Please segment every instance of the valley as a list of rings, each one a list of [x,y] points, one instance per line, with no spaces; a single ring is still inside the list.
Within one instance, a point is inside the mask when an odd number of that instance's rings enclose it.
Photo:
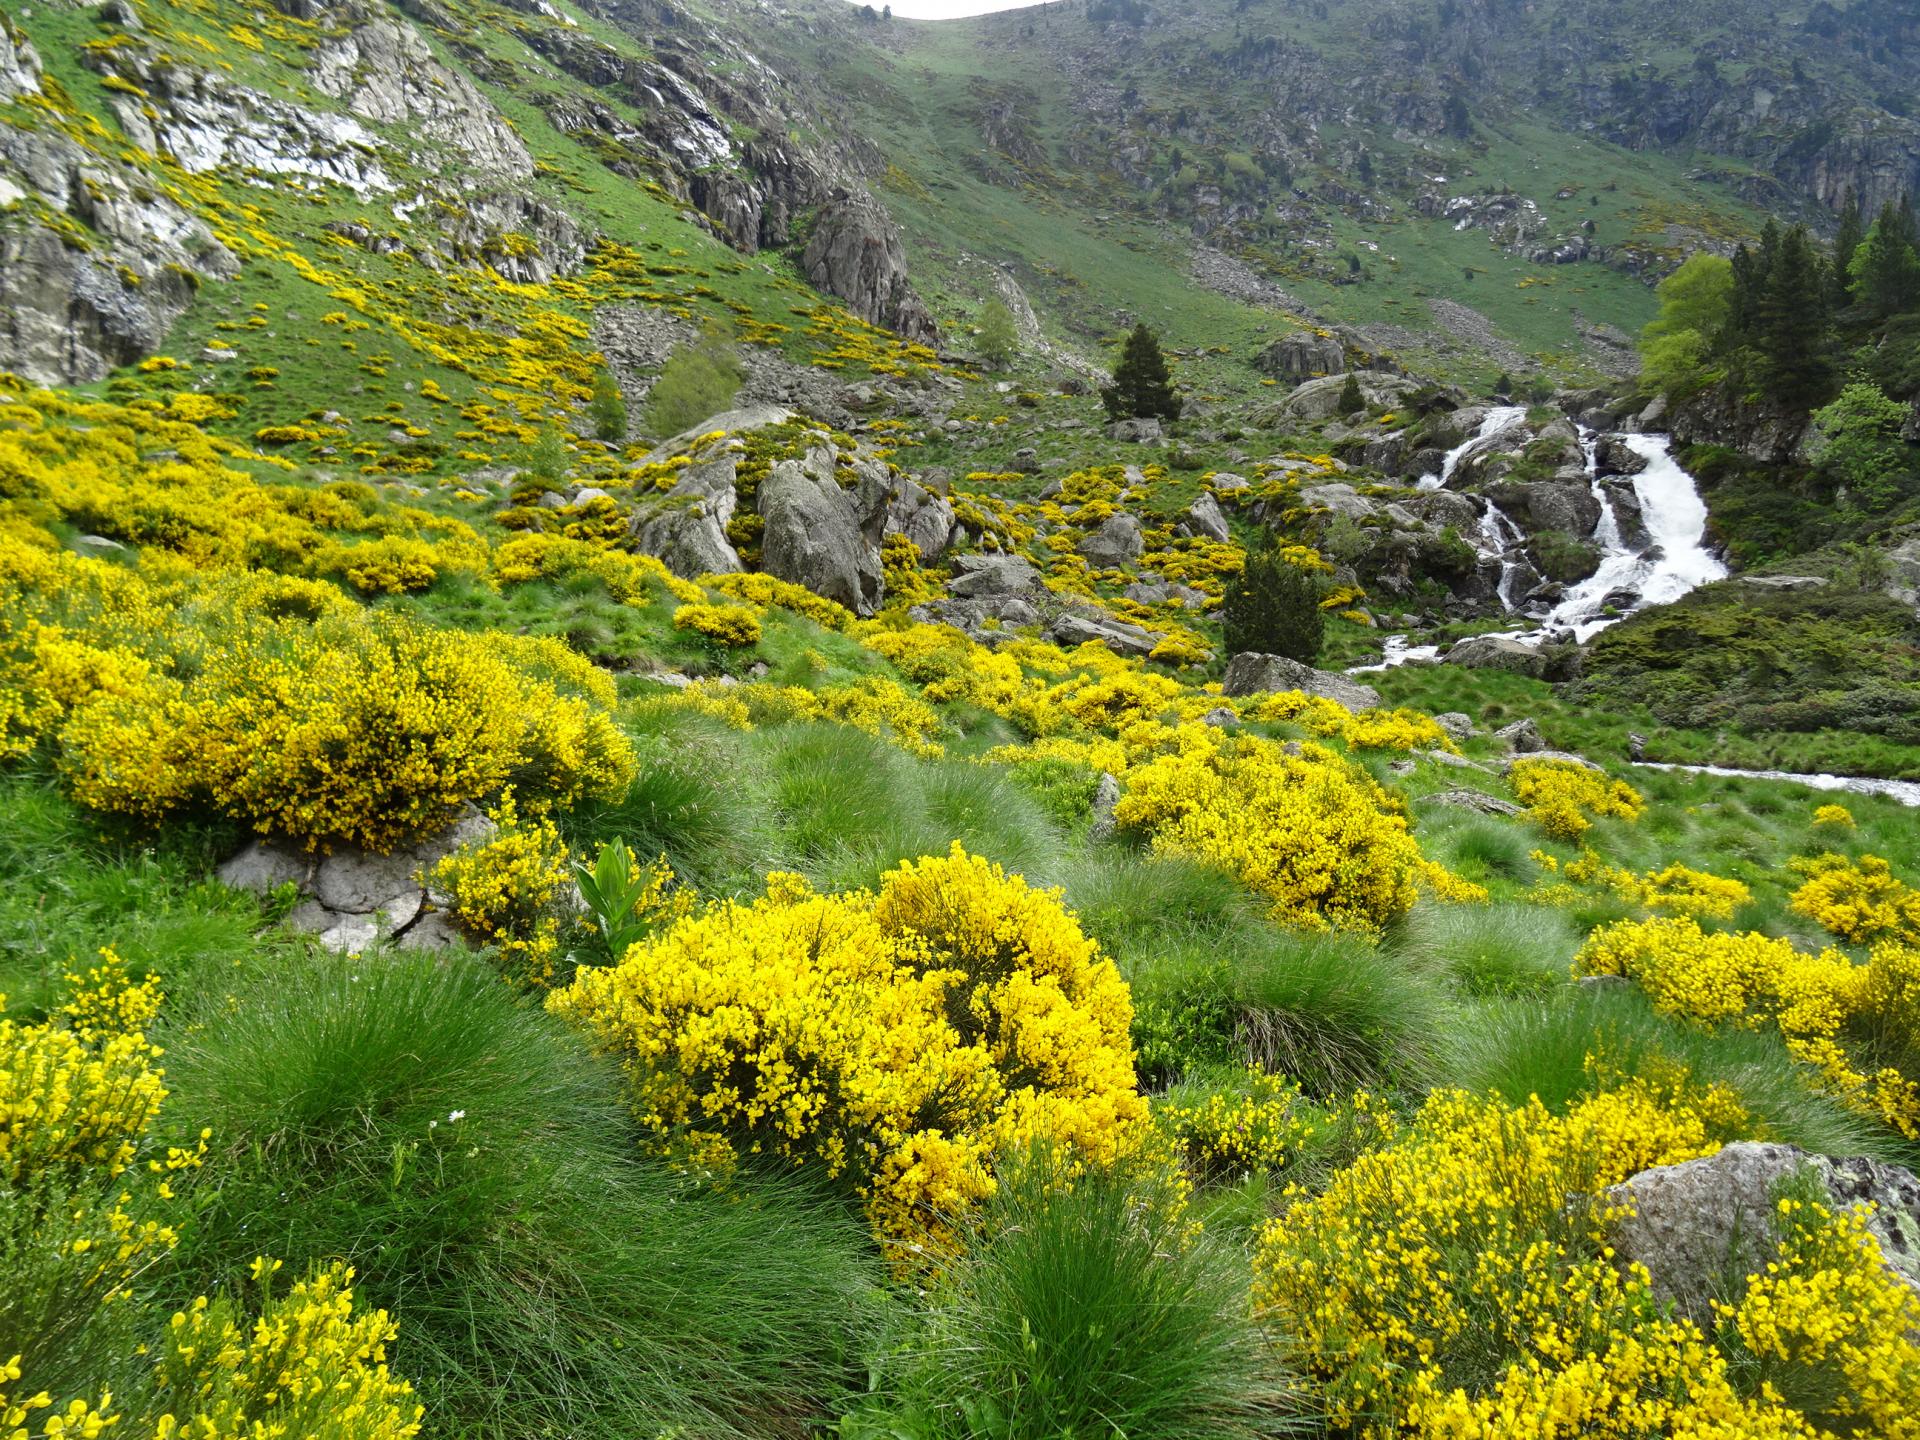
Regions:
[[[1920,21],[1899,1],[1069,0],[939,22],[831,0],[42,0],[0,17],[0,1436],[226,1440],[1066,1440],[1560,1440],[1920,1440],[1920,139]]]

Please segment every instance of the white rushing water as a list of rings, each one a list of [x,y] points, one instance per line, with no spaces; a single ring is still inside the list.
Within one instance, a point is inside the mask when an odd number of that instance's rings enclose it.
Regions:
[[[1648,462],[1641,472],[1631,478],[1650,543],[1643,552],[1625,545],[1610,496],[1598,477],[1594,456],[1598,437],[1583,431],[1582,440],[1592,490],[1602,512],[1592,540],[1601,550],[1601,564],[1592,576],[1569,589],[1545,619],[1542,631],[1569,630],[1583,642],[1630,611],[1607,612],[1607,598],[1621,591],[1632,592],[1636,598],[1630,609],[1675,602],[1694,588],[1726,576],[1728,570],[1705,546],[1707,510],[1690,475],[1671,456],[1667,436],[1637,434],[1622,436],[1628,448]]]
[[[1808,773],[1750,770],[1709,765],[1691,765],[1654,762],[1634,762],[1638,768],[1730,777],[1789,782],[1820,790],[1886,796],[1908,806],[1920,807],[1920,782],[1844,776],[1825,773]]]
[[[1544,616],[1535,610],[1536,626],[1505,632],[1504,637],[1530,644],[1569,637],[1582,642],[1643,606],[1673,603],[1696,587],[1726,577],[1727,568],[1705,545],[1708,512],[1692,477],[1673,459],[1667,436],[1627,433],[1619,438],[1647,464],[1630,479],[1649,540],[1638,550],[1626,543],[1609,488],[1598,475],[1598,434],[1581,427],[1580,440],[1588,482],[1600,513],[1591,540],[1601,553],[1596,573],[1566,590]],[[1519,581],[1524,573],[1525,534],[1489,497],[1479,497],[1482,507],[1478,538],[1483,553],[1499,561],[1498,599],[1509,613],[1517,609]],[[1440,474],[1421,477],[1419,488],[1431,490],[1443,486],[1464,458],[1524,417],[1524,406],[1502,406],[1491,409],[1474,435],[1446,454]],[[1371,672],[1438,658],[1435,646],[1410,646],[1405,635],[1387,636],[1382,660],[1355,673]]]
[[[1444,455],[1441,469],[1438,473],[1424,476],[1417,481],[1417,489],[1432,490],[1444,487],[1461,461],[1469,454],[1524,418],[1526,407],[1509,405],[1490,408],[1478,430]]]

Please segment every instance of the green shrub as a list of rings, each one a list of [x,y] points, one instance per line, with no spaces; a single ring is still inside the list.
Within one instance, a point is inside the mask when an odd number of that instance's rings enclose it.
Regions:
[[[666,361],[647,398],[644,420],[649,433],[659,438],[680,434],[730,407],[745,375],[732,343],[719,331],[709,331],[697,344],[675,351]]]
[[[597,439],[615,444],[625,439],[628,429],[628,411],[622,391],[609,370],[603,367],[596,370],[588,411]]]
[[[1324,639],[1324,615],[1320,607],[1323,591],[1319,577],[1283,558],[1278,551],[1270,547],[1248,552],[1243,570],[1228,584],[1222,610],[1223,639],[1229,654],[1250,651],[1281,655],[1310,665],[1317,659]]]

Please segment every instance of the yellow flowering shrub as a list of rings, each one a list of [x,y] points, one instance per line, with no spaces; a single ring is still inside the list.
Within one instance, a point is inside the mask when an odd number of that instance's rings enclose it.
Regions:
[[[906,863],[884,876],[878,893],[816,894],[796,875],[770,875],[765,896],[751,904],[722,901],[634,947],[612,968],[586,971],[549,998],[549,1007],[578,1021],[625,1065],[639,1119],[682,1162],[725,1169],[748,1153],[764,1153],[847,1180],[862,1197],[876,1234],[898,1253],[948,1239],[950,1222],[992,1191],[996,1156],[1045,1140],[1085,1163],[1110,1164],[1132,1150],[1146,1125],[1146,1103],[1134,1090],[1128,989],[1053,893],[1036,890],[956,845],[950,855]]]
[[[1460,881],[1421,856],[1403,811],[1370,777],[1320,745],[1302,745],[1297,756],[1268,740],[1248,736],[1201,745],[1191,744],[1128,771],[1114,818],[1120,829],[1145,835],[1156,852],[1187,856],[1223,868],[1268,900],[1277,919],[1313,929],[1340,926],[1378,930],[1410,909],[1423,882],[1447,899],[1485,899],[1485,891]]]
[[[48,1440],[95,1440],[118,1422],[120,1417],[112,1412],[112,1392],[104,1392],[97,1404],[76,1398],[57,1408],[45,1390],[25,1397],[9,1393],[21,1378],[20,1356],[16,1355],[0,1363],[0,1434],[11,1440],[34,1440],[29,1424],[37,1412],[47,1412],[40,1417],[40,1436]]]
[[[1296,1083],[1249,1065],[1230,1087],[1186,1084],[1152,1104],[1153,1118],[1171,1142],[1190,1176],[1199,1183],[1216,1182],[1251,1173],[1276,1170],[1297,1156],[1303,1143],[1318,1129]]]
[[[434,546],[416,538],[405,536],[388,536],[356,545],[330,547],[317,562],[326,571],[338,574],[360,593],[371,596],[408,593],[429,588],[438,577],[441,558]]]
[[[1643,797],[1624,782],[1611,779],[1602,772],[1565,761],[1522,759],[1515,762],[1510,775],[1515,795],[1546,834],[1562,840],[1579,840],[1596,817],[1612,817],[1635,821],[1644,807]]]
[[[1815,921],[1831,933],[1854,945],[1884,940],[1920,945],[1920,891],[1894,876],[1886,859],[1866,854],[1851,861],[1835,854],[1791,861],[1792,867],[1807,877],[1788,902],[1792,910]]]
[[[848,609],[801,586],[762,573],[736,572],[727,574],[702,576],[699,583],[732,599],[763,607],[776,606],[813,620],[825,628],[838,631],[846,629],[854,618]]]
[[[1430,716],[1407,709],[1365,711],[1357,715],[1335,701],[1292,690],[1245,698],[1237,702],[1241,719],[1259,722],[1283,721],[1298,724],[1314,735],[1341,740],[1354,748],[1389,749],[1408,753],[1422,749],[1436,749],[1458,754],[1457,744]]]
[[[1883,946],[1867,965],[1858,965],[1836,950],[1808,956],[1788,941],[1754,933],[1708,934],[1690,917],[1618,922],[1594,931],[1574,959],[1576,974],[1622,976],[1636,981],[1659,1011],[1707,1024],[1774,1025],[1794,1055],[1814,1068],[1827,1091],[1912,1137],[1920,1137],[1920,1079],[1868,1061],[1853,1037],[1887,1027],[1900,1032],[1920,1017],[1920,951]]]
[[[436,897],[443,896],[447,912],[464,931],[496,947],[504,969],[519,982],[543,987],[553,981],[560,958],[561,905],[571,883],[570,852],[550,819],[522,820],[509,793],[491,814],[497,828],[489,838],[463,846],[441,860],[428,878]]]
[[[676,608],[673,617],[673,627],[700,635],[724,647],[740,648],[757,644],[762,636],[761,625],[755,613],[747,607],[736,605],[687,604]]]
[[[199,1298],[172,1319],[155,1371],[156,1384],[169,1410],[155,1424],[152,1440],[260,1440],[273,1436],[297,1436],[304,1440],[410,1440],[420,1432],[423,1411],[407,1382],[390,1374],[385,1349],[398,1332],[384,1309],[354,1314],[351,1268],[335,1263],[294,1284],[284,1296],[272,1297],[269,1283],[282,1262],[256,1259],[251,1271],[265,1298],[257,1317],[248,1322],[230,1298]]]
[[[1856,828],[1857,823],[1849,810],[1844,806],[1837,803],[1827,803],[1819,806],[1814,810],[1811,823],[1817,828],[1826,828],[1836,830],[1851,830]]]
[[[503,584],[520,584],[584,573],[599,579],[618,603],[643,607],[653,602],[656,591],[684,603],[703,603],[707,597],[700,586],[674,575],[657,557],[604,549],[574,538],[537,532],[515,535],[496,546],[492,556],[493,574]]]
[[[101,966],[83,979],[68,977],[75,994],[56,1021],[26,1026],[4,1018],[4,996],[0,996],[0,1181],[17,1188],[33,1176],[51,1172],[98,1171],[109,1177],[120,1175],[134,1159],[137,1145],[166,1094],[162,1071],[154,1064],[161,1052],[147,1041],[144,1029],[160,1004],[156,980],[131,985],[113,952],[103,952]]]
[[[1025,685],[1020,661],[1010,653],[991,651],[972,642],[963,632],[951,626],[919,624],[900,630],[891,630],[870,622],[854,631],[861,642],[890,661],[899,671],[922,688],[923,697],[934,702],[967,701],[1002,714],[1010,714]]]
[[[1535,857],[1563,876],[1567,884],[1534,892],[1548,903],[1574,903],[1579,898],[1575,886],[1607,890],[1629,903],[1654,913],[1730,920],[1752,897],[1750,889],[1740,881],[1692,869],[1677,862],[1642,874],[1607,864],[1594,851],[1584,848],[1579,858],[1561,867],[1557,858],[1538,851]]]
[[[1755,1366],[1764,1382],[1787,1394],[1820,1396],[1817,1421],[1834,1433],[1866,1433],[1898,1440],[1920,1438],[1920,1320],[1920,1295],[1889,1272],[1861,1213],[1852,1209],[1836,1216],[1825,1204],[1783,1194],[1775,1205],[1776,1254],[1761,1273],[1751,1275],[1739,1303],[1714,1302],[1722,1343]]]
[[[1620,1274],[1604,1251],[1608,1211],[1594,1196],[1640,1170],[1710,1154],[1745,1118],[1728,1092],[1669,1075],[1631,1080],[1575,1102],[1564,1116],[1550,1113],[1536,1098],[1520,1106],[1455,1091],[1436,1092],[1405,1125],[1373,1109],[1379,1142],[1311,1198],[1296,1190],[1292,1207],[1261,1234],[1255,1259],[1257,1305],[1295,1344],[1321,1386],[1334,1424],[1368,1436],[1633,1436],[1676,1433],[1665,1426],[1695,1404],[1741,1419],[1748,1415],[1697,1330],[1660,1321],[1643,1273]],[[1579,1419],[1566,1429],[1549,1422],[1556,1404]]]
[[[612,682],[557,644],[501,634],[474,636],[428,628],[399,615],[352,610],[308,621],[297,615],[249,614],[236,605],[199,616],[198,628],[179,627],[168,640],[177,651],[199,650],[193,668],[159,678],[132,695],[98,692],[76,707],[60,731],[63,764],[77,799],[96,809],[153,819],[196,805],[312,846],[343,840],[381,850],[442,821],[459,805],[514,786],[529,802],[570,804],[587,795],[621,795],[636,771],[632,747],[604,712]]]

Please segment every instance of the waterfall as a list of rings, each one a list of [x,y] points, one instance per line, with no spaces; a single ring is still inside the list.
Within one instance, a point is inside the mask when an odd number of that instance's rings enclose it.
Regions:
[[[1607,613],[1608,596],[1630,591],[1635,598],[1632,608],[1673,602],[1700,585],[1726,577],[1727,569],[1704,546],[1707,511],[1692,478],[1671,457],[1666,436],[1625,435],[1626,446],[1649,463],[1632,481],[1650,539],[1648,550],[1638,553],[1624,545],[1611,499],[1597,474],[1597,437],[1583,429],[1581,438],[1590,485],[1602,512],[1593,537],[1601,552],[1600,566],[1592,576],[1571,588],[1549,614],[1543,629],[1569,629],[1583,642],[1627,612]]]
[[[1417,483],[1417,489],[1428,490],[1443,488],[1461,461],[1473,450],[1525,417],[1526,407],[1509,405],[1490,408],[1476,433],[1448,451],[1444,456],[1440,473],[1421,477]]]
[[[1592,537],[1601,554],[1595,574],[1567,590],[1537,628],[1506,632],[1505,638],[1532,645],[1569,633],[1582,642],[1641,607],[1672,603],[1701,585],[1727,577],[1727,567],[1705,547],[1707,510],[1692,477],[1672,458],[1668,436],[1629,433],[1619,437],[1630,450],[1648,463],[1631,480],[1650,543],[1638,553],[1625,543],[1612,499],[1598,473],[1598,434],[1580,426],[1580,442],[1589,486],[1600,512]],[[1509,556],[1525,544],[1525,536],[1493,502],[1484,498],[1479,532],[1483,548],[1501,561],[1498,597],[1508,611],[1514,608],[1513,586],[1521,566]],[[1500,407],[1491,412],[1474,437],[1447,453],[1441,474],[1420,479],[1420,489],[1438,489],[1467,454],[1525,413],[1521,407]],[[1410,646],[1405,635],[1387,636],[1382,663],[1357,668],[1356,674],[1434,658],[1435,646]],[[1630,602],[1609,613],[1608,598],[1630,595]]]

